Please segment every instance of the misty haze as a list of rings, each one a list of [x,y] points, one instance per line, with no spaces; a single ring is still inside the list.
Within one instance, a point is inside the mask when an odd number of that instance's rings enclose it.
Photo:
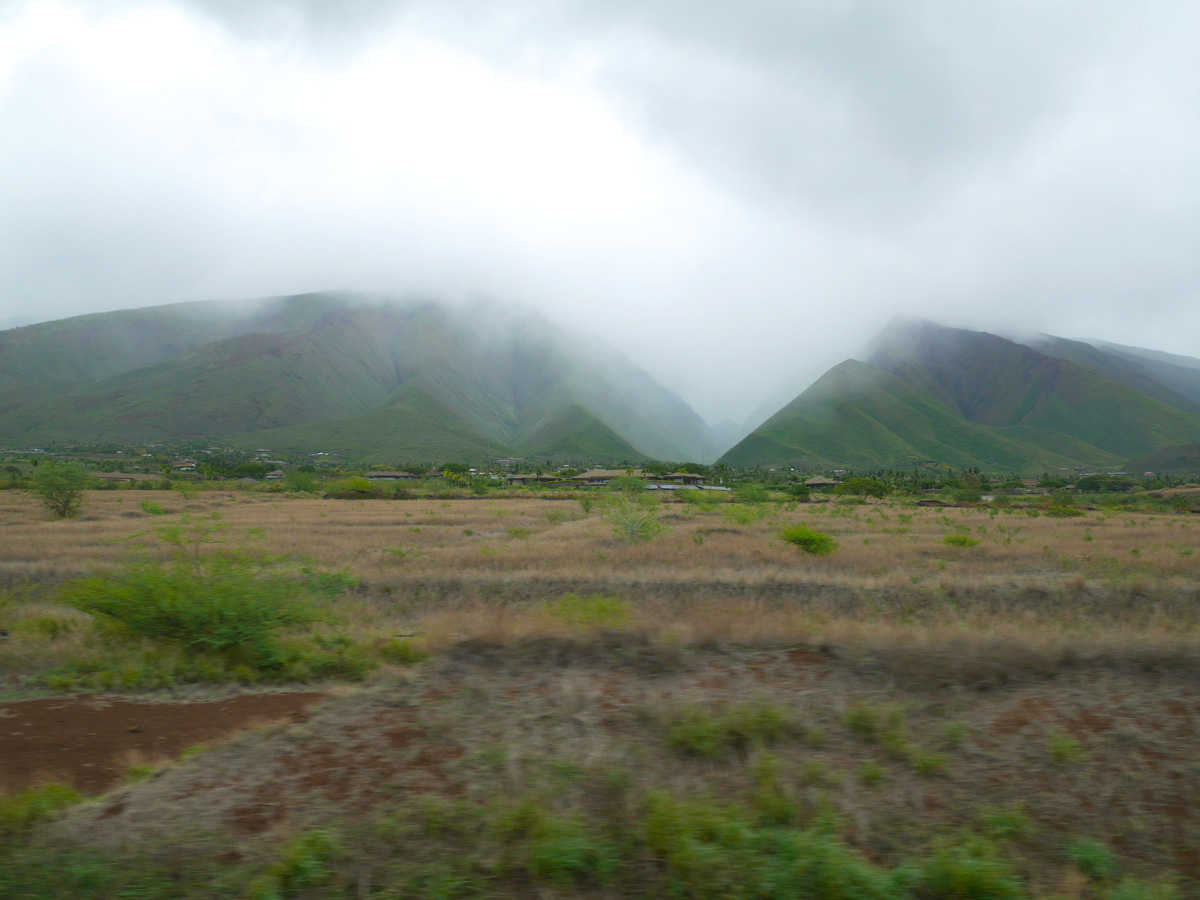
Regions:
[[[8,0],[0,8],[0,504],[0,898],[867,898],[871,900],[1174,900],[1200,895],[1200,540],[1200,8],[1190,4],[783,2],[364,0]]]

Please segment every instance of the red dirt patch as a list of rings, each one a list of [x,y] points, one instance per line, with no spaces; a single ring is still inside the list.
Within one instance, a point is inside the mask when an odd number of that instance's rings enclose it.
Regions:
[[[324,696],[316,691],[242,695],[214,701],[179,703],[150,703],[103,697],[63,697],[0,704],[0,789],[17,790],[47,778],[62,781],[88,793],[101,792],[124,780],[131,756],[150,760],[173,757],[188,746],[219,741],[255,724],[284,719],[303,722],[308,716],[308,709]]]

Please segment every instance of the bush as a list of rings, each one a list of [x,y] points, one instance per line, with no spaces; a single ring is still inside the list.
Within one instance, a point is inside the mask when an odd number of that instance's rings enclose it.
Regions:
[[[665,794],[651,795],[643,826],[645,846],[662,868],[667,884],[661,895],[682,898],[720,897],[735,900],[775,897],[795,897],[810,900],[836,900],[843,897],[859,900],[901,900],[913,873],[903,867],[891,872],[876,867],[827,830],[763,827],[736,810],[708,801],[682,801]]]
[[[629,625],[633,621],[629,604],[617,597],[601,595],[581,596],[574,594],[568,594],[558,600],[545,604],[544,611],[550,616],[560,620],[574,628],[582,630],[615,629]]]
[[[65,587],[62,599],[75,608],[119,622],[132,634],[179,643],[189,653],[241,651],[247,663],[260,670],[278,666],[280,653],[273,635],[281,626],[310,622],[315,618],[305,587],[282,573],[266,573],[246,558],[222,553],[193,562],[170,565],[152,562],[133,565],[117,573],[92,575]]]
[[[937,897],[941,900],[1018,900],[1025,895],[1010,863],[997,855],[991,845],[981,841],[974,841],[965,845],[942,848],[922,866],[919,879],[922,891],[917,896]]]
[[[399,638],[392,638],[385,641],[378,646],[378,654],[387,662],[399,665],[413,665],[427,659],[430,655],[428,651],[415,645],[411,640]]]
[[[699,707],[686,707],[668,730],[668,743],[677,752],[709,759],[722,757],[733,751],[743,751],[752,746],[769,745],[783,737],[789,728],[788,720],[778,708],[764,704],[735,706],[722,713],[714,713]]]
[[[770,500],[770,493],[767,487],[760,484],[747,483],[735,486],[736,497],[739,502],[750,504],[760,504]]]
[[[314,493],[320,488],[320,481],[315,475],[297,468],[290,468],[285,474],[283,481],[285,487],[292,492]]]
[[[58,463],[39,466],[31,482],[31,490],[40,497],[46,509],[58,518],[67,518],[79,515],[85,490],[92,486],[93,480],[91,475],[76,463]]]
[[[384,496],[383,491],[367,479],[360,477],[352,477],[335,482],[323,496],[330,499],[380,499]]]
[[[0,845],[24,835],[40,821],[54,817],[63,810],[81,801],[83,797],[70,787],[50,781],[9,796],[0,796]]]
[[[1067,855],[1081,872],[1096,881],[1106,881],[1114,876],[1116,869],[1116,861],[1112,853],[1105,845],[1094,839],[1084,838],[1071,843],[1067,849]]]
[[[780,539],[792,544],[807,553],[820,556],[832,554],[838,546],[836,541],[827,534],[809,528],[803,525],[795,525],[782,529],[778,535]]]
[[[650,540],[666,531],[666,527],[658,521],[656,512],[653,508],[625,499],[621,499],[608,504],[603,517],[612,525],[614,535],[618,540],[630,543],[642,543]]]
[[[879,498],[885,497],[891,491],[888,484],[878,479],[859,477],[853,477],[847,479],[834,489],[835,494],[846,496],[850,495],[869,496]]]
[[[646,482],[642,479],[630,474],[617,477],[609,481],[609,489],[613,491],[619,491],[628,494],[636,494],[646,490]]]
[[[947,546],[965,548],[971,548],[979,545],[981,540],[960,534],[945,536],[943,543]]]

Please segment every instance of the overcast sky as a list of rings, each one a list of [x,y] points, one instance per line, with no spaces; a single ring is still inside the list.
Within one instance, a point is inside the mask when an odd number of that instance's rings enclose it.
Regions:
[[[0,0],[0,323],[33,322],[86,312],[198,299],[241,298],[339,288],[501,299],[535,307],[570,329],[598,334],[674,389],[708,419],[743,418],[784,383],[800,387],[861,347],[899,312],[984,329],[1094,337],[1200,356],[1200,3],[1085,0],[878,2],[774,0],[345,0]]]

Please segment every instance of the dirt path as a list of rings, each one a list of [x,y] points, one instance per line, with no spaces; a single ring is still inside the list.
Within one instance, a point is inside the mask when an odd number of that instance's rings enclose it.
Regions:
[[[304,721],[310,708],[325,695],[313,691],[242,695],[219,700],[181,703],[147,703],[107,697],[62,697],[0,704],[0,791],[17,790],[42,780],[55,779],[88,793],[101,792],[124,780],[130,764],[175,758],[186,747],[219,741],[247,728],[281,720]]]

